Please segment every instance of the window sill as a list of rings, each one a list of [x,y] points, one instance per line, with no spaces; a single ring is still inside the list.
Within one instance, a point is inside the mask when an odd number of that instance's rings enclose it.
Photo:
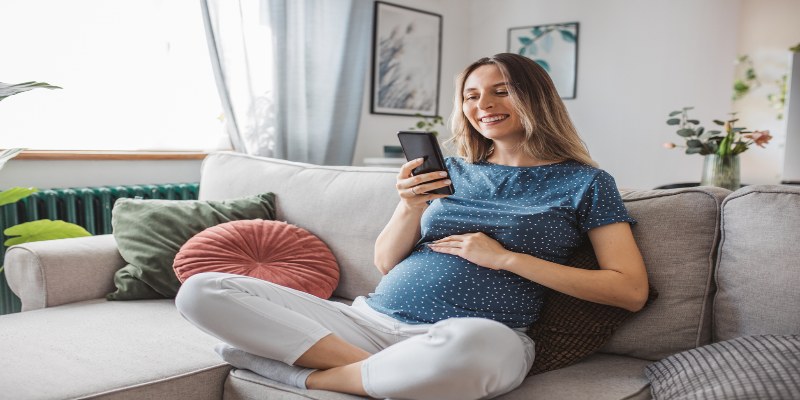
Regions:
[[[18,160],[201,160],[205,158],[208,153],[196,151],[65,151],[55,150],[51,151],[45,150],[27,150],[22,152],[13,159]]]

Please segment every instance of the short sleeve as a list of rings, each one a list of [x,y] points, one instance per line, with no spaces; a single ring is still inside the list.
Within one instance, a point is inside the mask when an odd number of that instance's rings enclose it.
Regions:
[[[629,215],[625,207],[614,179],[611,175],[604,171],[600,170],[596,175],[587,188],[579,204],[578,211],[578,223],[582,232],[586,232],[593,228],[617,222],[627,222],[634,225],[637,221]]]

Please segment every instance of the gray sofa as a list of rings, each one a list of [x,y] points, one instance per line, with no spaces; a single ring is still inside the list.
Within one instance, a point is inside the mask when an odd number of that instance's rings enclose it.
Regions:
[[[626,206],[639,222],[633,229],[647,266],[650,279],[661,295],[655,303],[626,322],[599,352],[567,368],[529,377],[521,387],[501,399],[647,399],[651,394],[642,369],[651,362],[685,350],[748,334],[800,334],[800,266],[800,188],[785,186],[750,186],[735,192],[707,187],[662,190],[622,191]],[[113,272],[125,265],[111,235],[25,244],[9,248],[5,260],[7,280],[22,300],[23,312],[0,317],[0,397],[12,399],[56,399],[79,398],[126,399],[354,399],[358,397],[322,391],[302,391],[273,382],[243,370],[236,370],[221,361],[211,349],[218,342],[181,319],[171,300],[108,302],[103,296],[113,290]],[[393,169],[361,167],[322,167],[229,153],[216,153],[207,157],[202,168],[200,199],[224,199],[270,191],[276,194],[278,218],[312,231],[331,247],[341,266],[341,281],[334,297],[343,302],[370,291],[381,277],[372,264],[373,242],[397,204]]]

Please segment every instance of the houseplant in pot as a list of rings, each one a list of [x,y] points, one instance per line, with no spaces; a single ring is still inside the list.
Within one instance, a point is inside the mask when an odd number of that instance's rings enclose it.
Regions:
[[[4,242],[4,246],[10,246],[23,243],[46,240],[86,236],[92,235],[82,227],[78,225],[58,220],[41,219],[20,224],[5,229],[3,233],[10,238]],[[57,89],[61,88],[42,82],[28,82],[17,84],[8,84],[0,82],[0,101],[13,95],[38,88]],[[14,187],[0,192],[0,207],[13,204],[25,198],[38,191],[34,188]],[[19,154],[24,149],[18,148],[12,148],[0,152],[0,171],[6,162]],[[0,274],[4,269],[0,264]]]
[[[669,113],[669,117],[666,121],[667,125],[677,127],[676,134],[685,140],[685,145],[680,145],[670,142],[665,143],[664,147],[671,149],[684,146],[686,154],[698,154],[705,157],[701,179],[701,185],[714,186],[735,190],[740,187],[740,171],[738,155],[747,150],[752,145],[763,147],[773,138],[768,131],[750,131],[743,127],[736,127],[735,124],[738,120],[733,112],[727,121],[713,120],[714,124],[720,126],[722,130],[705,130],[698,120],[689,118],[688,113],[694,107],[684,107],[680,110]]]

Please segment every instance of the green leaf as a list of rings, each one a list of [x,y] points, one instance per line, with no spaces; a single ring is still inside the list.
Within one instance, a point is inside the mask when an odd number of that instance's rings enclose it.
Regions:
[[[740,80],[736,80],[734,84],[734,90],[738,93],[745,93],[750,90],[750,86]]]
[[[680,119],[675,118],[671,118],[666,121],[667,125],[677,125],[681,123]]]
[[[553,42],[553,35],[543,35],[541,44],[543,49],[544,49],[545,53],[550,53],[552,48]]]
[[[686,143],[688,147],[702,147],[703,145],[701,141],[696,139],[690,139],[692,140],[688,140]]]
[[[538,27],[535,27],[531,30],[532,34],[536,37],[540,36],[542,33],[541,28],[537,26]]]
[[[0,192],[0,206],[15,203],[20,200],[29,196],[29,195],[38,191],[36,188],[29,188],[16,187]]]
[[[558,30],[561,34],[563,40],[570,43],[575,43],[576,39],[575,35],[571,32],[567,30]]]
[[[526,47],[521,47],[519,51],[519,55],[523,55],[524,56],[526,51]]]
[[[693,129],[683,128],[685,129],[681,129],[676,132],[679,136],[686,137],[690,137],[695,135],[695,131]]]
[[[749,80],[754,80],[756,79],[756,75],[754,69],[751,67],[746,70],[746,79]]]
[[[669,113],[669,117],[674,117],[672,116],[678,115],[682,113],[682,111],[674,111]]]
[[[685,154],[695,154],[699,153],[704,149],[701,147],[687,147],[685,151]]]
[[[32,81],[16,84],[9,84],[0,82],[0,100],[2,100],[13,95],[38,88],[53,89],[61,89],[61,87],[55,86],[49,84],[44,82],[39,82]]]
[[[696,134],[697,136],[701,136],[704,132],[704,127],[700,126],[696,129]]]
[[[713,120],[714,123],[718,125],[722,126],[726,123],[722,122],[724,121],[716,120],[717,119]]]
[[[694,109],[694,107],[692,106],[688,106],[690,107],[683,107],[683,110],[686,111]]]
[[[423,121],[419,121],[418,123],[417,121],[416,127],[421,129],[425,127],[425,122]]]
[[[735,155],[739,154],[747,150],[747,146],[745,143],[741,142],[737,142],[732,151],[732,154]]]
[[[536,59],[538,60],[533,60],[542,67],[545,71],[550,72],[550,68],[549,64],[545,61],[540,59]]]
[[[89,236],[92,235],[82,227],[78,225],[58,220],[55,221],[44,219],[20,224],[5,229],[4,234],[10,238],[3,244],[10,246],[25,243],[48,240]]]
[[[694,119],[690,119],[686,121],[689,123],[694,124],[696,125],[700,123],[699,120]]]
[[[518,39],[521,44],[526,46],[532,43],[532,39],[528,37],[519,37]]]
[[[12,148],[4,150],[1,154],[0,152],[0,170],[4,166],[6,162],[18,155],[18,154],[24,150],[24,148]]]

